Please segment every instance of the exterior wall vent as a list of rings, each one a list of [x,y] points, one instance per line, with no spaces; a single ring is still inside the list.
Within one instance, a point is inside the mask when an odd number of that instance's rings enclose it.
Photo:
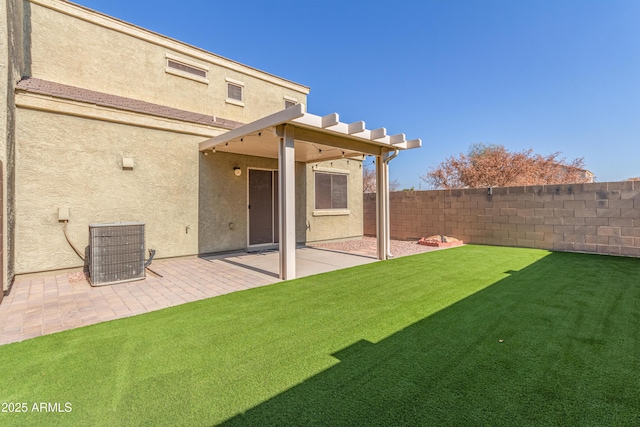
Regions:
[[[172,59],[167,59],[167,67],[171,68],[203,78],[207,79],[207,71],[193,66],[182,63]]]
[[[119,223],[93,224],[89,226],[90,243],[89,254],[89,268],[91,285],[98,286],[145,279],[145,269],[144,250],[145,242],[144,223],[125,222]]]

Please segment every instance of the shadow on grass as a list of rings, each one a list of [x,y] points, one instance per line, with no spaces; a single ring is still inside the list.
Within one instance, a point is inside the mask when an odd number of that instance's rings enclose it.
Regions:
[[[520,271],[510,271],[510,276],[430,317],[415,323],[377,343],[360,341],[334,354],[339,363],[278,395],[227,421],[223,425],[493,425],[551,424],[630,425],[640,422],[640,260],[566,253],[553,253]]]

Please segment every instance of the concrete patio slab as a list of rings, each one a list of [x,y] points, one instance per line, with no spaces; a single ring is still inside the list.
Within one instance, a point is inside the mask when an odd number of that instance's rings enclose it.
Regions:
[[[377,261],[375,257],[371,256],[345,253],[344,251],[337,251],[323,248],[301,247],[296,250],[296,277],[300,278],[312,275],[365,264]],[[229,254],[208,256],[203,258],[210,260],[216,260],[240,267],[243,267],[278,279],[279,254],[277,250],[268,250],[259,252],[249,253]]]
[[[13,288],[0,304],[0,345],[74,328],[145,313],[194,301],[279,282],[278,273],[278,251],[253,253],[238,253],[197,258],[197,257],[155,261],[150,267],[158,276],[148,273],[145,280],[93,288],[81,272],[16,278]],[[296,250],[297,278],[377,261],[373,257],[351,254],[324,249],[304,247]]]

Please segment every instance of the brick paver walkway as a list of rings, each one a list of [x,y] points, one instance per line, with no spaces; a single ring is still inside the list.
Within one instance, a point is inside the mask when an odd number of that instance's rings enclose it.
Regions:
[[[146,280],[92,288],[86,279],[73,280],[78,274],[61,274],[54,276],[23,278],[16,279],[11,291],[0,304],[0,345],[27,339],[64,330],[130,316],[245,289],[266,285],[279,281],[277,277],[217,259],[194,258],[155,261],[151,268],[163,277],[156,277],[148,273]]]

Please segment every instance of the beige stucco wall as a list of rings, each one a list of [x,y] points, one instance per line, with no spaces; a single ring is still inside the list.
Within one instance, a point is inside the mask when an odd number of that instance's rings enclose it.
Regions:
[[[88,224],[95,223],[129,221],[140,221],[146,223],[146,246],[157,250],[158,258],[243,249],[247,247],[247,168],[278,169],[277,159],[219,153],[205,155],[197,151],[197,144],[204,138],[177,133],[35,110],[21,107],[18,111],[18,129],[17,208],[19,213],[17,225],[16,270],[18,274],[82,266],[82,262],[74,253],[64,238],[62,223],[58,221],[58,208],[69,207],[71,214],[68,230],[72,242],[82,249],[88,244]],[[307,242],[306,225],[310,225],[309,231],[326,239],[352,236],[350,224],[356,215],[314,219],[306,194],[313,194],[313,174],[307,174],[310,166],[296,163],[296,241]],[[122,170],[122,157],[132,157],[135,163],[134,170]],[[239,178],[233,174],[233,166],[239,166],[243,172]]]
[[[138,221],[146,223],[146,247],[156,249],[158,257],[165,257],[198,254],[198,168],[199,154],[196,145],[204,138],[194,136],[96,120],[19,108],[17,112],[17,142],[16,207],[18,214],[16,228],[16,274],[81,266],[82,262],[74,253],[65,240],[62,225],[58,220],[58,207],[69,207],[71,213],[68,229],[71,240],[81,249],[88,245],[88,226],[92,223]],[[122,170],[122,157],[132,157],[136,166],[131,170]]]
[[[10,92],[9,83],[8,62],[9,58],[8,39],[7,10],[6,0],[0,0],[0,102],[2,106],[0,109],[0,160],[4,166],[6,159],[6,153],[7,141],[10,137],[7,125],[7,114],[10,107],[10,100],[8,96]],[[6,191],[4,184],[5,178],[3,170],[0,177],[0,219],[0,253],[0,303],[3,298],[3,291],[8,288],[8,281],[5,272],[7,261],[5,257],[6,252],[6,240],[4,237],[6,226],[4,219],[7,207],[4,202],[4,195]]]
[[[310,242],[359,237],[363,235],[363,209],[362,186],[362,161],[352,159],[339,159],[331,161],[318,163],[313,163],[306,165],[307,178],[306,183],[307,198],[306,203],[306,223],[308,227],[306,234],[306,241]],[[348,173],[348,215],[340,215],[338,211],[333,215],[323,215],[324,212],[315,210],[315,181],[314,174],[315,170],[320,171]]]
[[[242,122],[249,122],[284,108],[284,96],[290,96],[305,104],[308,88],[183,44],[139,28],[71,4],[55,0],[32,0],[31,5],[31,24],[33,29],[31,37],[32,77],[131,98]],[[209,84],[166,73],[166,57],[167,53],[209,68]],[[244,82],[244,107],[226,103],[227,88],[226,77]]]
[[[361,237],[363,228],[362,221],[362,176],[361,161],[341,159],[328,162],[308,164],[296,163],[296,242],[302,243],[338,239]],[[245,249],[247,245],[248,222],[247,215],[248,168],[278,169],[277,159],[273,159],[217,152],[206,155],[200,153],[200,190],[199,253],[207,253]],[[348,203],[349,215],[326,215],[320,216],[318,211],[314,211],[315,195],[314,169],[349,173]],[[242,174],[239,178],[233,175],[233,166],[241,167]]]
[[[83,249],[88,243],[88,226],[93,223],[137,221],[146,223],[146,247],[156,249],[158,258],[190,255],[243,249],[247,247],[247,168],[278,169],[277,159],[273,159],[224,153],[199,153],[198,144],[204,137],[26,108],[18,108],[17,113],[17,149],[16,208],[19,213],[16,228],[16,274],[82,266],[82,262],[67,243],[63,233],[63,223],[58,221],[58,208],[70,208],[71,214],[68,230],[72,242]],[[360,160],[341,160],[306,165],[296,163],[296,241],[307,242],[362,236],[362,173]],[[349,171],[349,215],[318,216],[314,209],[314,170]],[[122,157],[134,158],[134,170],[122,170]],[[242,175],[238,177],[233,174],[233,166],[241,167]]]
[[[199,253],[207,253],[243,249],[247,246],[247,180],[248,176],[247,168],[277,169],[277,160],[257,157],[250,157],[226,153],[211,153],[207,155],[200,153],[200,211],[199,234]],[[234,165],[240,167],[243,174],[239,177],[235,176],[233,170]]]
[[[2,106],[0,110],[0,160],[2,164],[2,174],[0,188],[0,205],[2,210],[0,217],[1,238],[0,243],[0,278],[2,290],[7,290],[13,280],[14,270],[13,265],[15,238],[14,234],[15,222],[14,190],[15,170],[15,104],[13,94],[15,84],[23,74],[28,73],[28,63],[23,54],[23,15],[29,11],[23,9],[23,2],[16,0],[0,0],[0,102]]]
[[[249,156],[217,152],[219,153],[200,154],[199,245],[199,253],[208,253],[237,250],[242,250],[247,247],[248,225],[248,168],[278,170],[278,159]],[[296,241],[302,243],[306,241],[305,228],[307,202],[306,197],[307,184],[306,175],[306,164],[296,163]],[[239,178],[233,174],[233,166],[241,167],[242,174]]]
[[[6,158],[6,149],[8,136],[7,121],[10,99],[8,95],[11,91],[9,85],[10,78],[9,75],[9,32],[7,18],[7,0],[0,0],[0,101],[2,104],[2,108],[0,108],[0,161],[5,162]]]
[[[58,220],[58,208],[70,208],[69,237],[82,250],[88,245],[88,226],[93,223],[137,221],[146,223],[146,247],[156,249],[158,258],[242,249],[247,247],[247,168],[277,169],[277,160],[221,153],[205,155],[198,152],[198,143],[225,130],[89,105],[21,92],[16,95],[15,208],[15,261],[4,261],[15,266],[15,274],[79,267],[83,264],[65,240],[62,223]],[[32,0],[24,3],[30,23],[29,39],[24,42],[26,59],[13,81],[8,77],[0,94],[13,104],[13,84],[23,75],[133,98],[239,121],[250,121],[282,109],[285,95],[306,103],[305,87],[230,61],[65,2],[54,0]],[[360,161],[341,159],[312,165],[296,163],[296,242],[306,242],[362,236],[362,173]],[[314,166],[349,172],[349,215],[320,215],[314,211]],[[209,66],[209,85],[165,73],[166,52]],[[245,107],[239,107],[225,102],[227,77],[245,82]],[[133,170],[122,170],[122,157],[132,157],[135,163]],[[4,139],[0,157],[12,152]],[[241,177],[234,176],[232,168],[237,165],[243,170]],[[5,201],[10,219],[15,203]],[[1,135],[13,135],[13,130],[0,127]],[[8,185],[13,189],[12,169]],[[17,26],[22,18],[15,17]]]

